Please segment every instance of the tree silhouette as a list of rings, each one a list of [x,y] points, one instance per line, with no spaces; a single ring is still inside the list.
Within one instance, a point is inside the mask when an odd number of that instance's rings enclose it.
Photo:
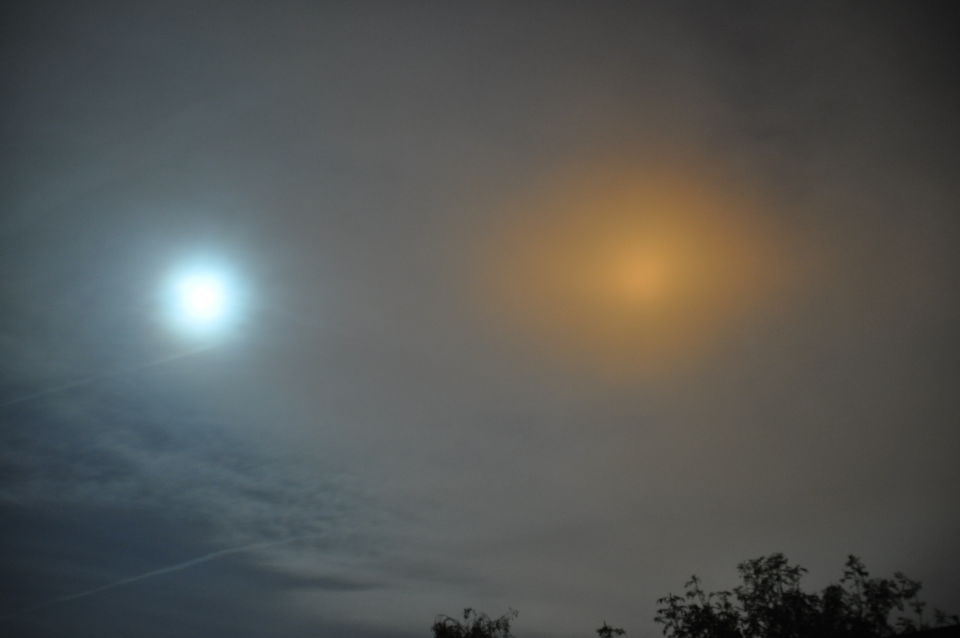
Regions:
[[[517,617],[518,612],[512,609],[507,613],[497,618],[493,619],[484,613],[478,613],[470,607],[463,610],[462,621],[445,615],[437,616],[432,626],[434,638],[513,638],[510,629],[511,621]]]
[[[847,558],[841,578],[817,594],[801,590],[801,580],[807,569],[790,563],[781,552],[739,563],[741,584],[728,591],[706,592],[695,575],[685,585],[683,595],[671,594],[659,599],[655,621],[661,625],[666,638],[886,638],[950,625],[949,636],[960,636],[960,617],[934,609],[930,620],[925,613],[927,605],[917,597],[922,585],[898,572],[890,578],[872,578],[861,560],[852,554]],[[513,609],[496,619],[467,607],[460,620],[444,615],[437,616],[432,626],[434,638],[512,638],[511,623],[519,614]],[[596,631],[598,638],[614,638],[626,634],[623,628],[610,626],[605,621]]]
[[[517,617],[518,612],[512,609],[506,614],[494,619],[490,618],[487,614],[477,612],[471,608],[465,608],[462,615],[462,621],[452,617],[444,615],[437,616],[432,626],[434,638],[514,638],[510,631],[511,621]],[[612,638],[626,634],[624,629],[611,626],[604,621],[602,626],[596,630],[599,638]]]
[[[615,636],[621,636],[626,633],[624,629],[617,627],[610,626],[604,621],[602,626],[596,630],[599,638],[612,638]]]
[[[783,554],[777,554],[746,561],[738,565],[742,583],[731,591],[705,592],[695,575],[686,583],[684,595],[671,594],[658,600],[659,606],[655,620],[663,626],[663,634],[669,638],[882,638],[953,623],[960,623],[960,618],[935,610],[932,625],[924,616],[925,604],[916,597],[922,585],[897,572],[892,579],[871,578],[859,557],[849,556],[841,579],[818,594],[801,591],[800,580],[807,570],[788,561]]]

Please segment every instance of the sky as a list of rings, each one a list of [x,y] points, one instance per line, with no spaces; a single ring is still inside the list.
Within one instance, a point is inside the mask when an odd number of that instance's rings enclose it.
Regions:
[[[427,637],[434,616],[473,607],[496,615],[517,608],[517,636],[589,636],[605,619],[637,636],[656,636],[655,602],[697,573],[710,590],[734,585],[738,561],[780,551],[807,568],[810,589],[837,579],[847,554],[858,554],[877,576],[900,571],[923,582],[925,600],[950,612],[960,611],[960,482],[957,378],[958,110],[950,5],[931,2],[174,2],[4,2],[0,244],[0,627],[19,636]],[[199,263],[229,274],[232,315],[218,330],[192,331],[170,321],[170,277]]]

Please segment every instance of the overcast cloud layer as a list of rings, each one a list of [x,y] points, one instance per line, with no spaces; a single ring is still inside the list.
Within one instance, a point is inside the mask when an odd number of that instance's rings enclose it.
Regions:
[[[952,612],[960,609],[957,393],[957,99],[946,3],[484,3],[8,2],[3,19],[3,54],[0,375],[0,626],[20,636],[426,636],[433,616],[472,606],[494,613],[519,608],[518,636],[584,636],[605,620],[652,637],[655,602],[696,571],[712,589],[731,585],[737,561],[780,550],[809,569],[811,587],[837,577],[847,553],[857,553],[877,575],[900,570],[924,582],[927,600]],[[721,320],[645,325],[648,340],[702,344],[683,351],[642,349],[588,304],[567,316],[549,303],[525,265],[578,263],[549,242],[568,223],[579,232],[612,220],[599,203],[625,183],[649,184],[662,172],[718,198],[743,201],[742,227],[764,238],[764,261],[726,280],[733,304],[702,290],[688,308]],[[229,264],[250,298],[242,325],[212,348],[172,333],[163,322],[161,286],[172,268],[197,254]],[[488,272],[517,285],[530,316],[516,316]],[[596,194],[597,209],[561,211],[541,203],[579,201],[568,190]],[[205,557],[211,559],[68,601],[64,598]],[[717,246],[709,207],[686,226]],[[532,228],[529,256],[513,252],[517,228]],[[630,354],[631,365],[608,365],[613,351]]]

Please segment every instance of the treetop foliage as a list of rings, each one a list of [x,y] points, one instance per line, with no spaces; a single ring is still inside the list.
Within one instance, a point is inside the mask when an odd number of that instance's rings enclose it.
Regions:
[[[872,578],[861,560],[852,555],[847,558],[841,578],[818,593],[802,591],[800,582],[808,570],[789,562],[782,552],[742,562],[737,566],[742,583],[731,590],[706,592],[695,575],[685,584],[683,595],[671,594],[659,599],[655,620],[667,638],[885,638],[948,625],[960,635],[960,617],[947,615],[934,608],[930,619],[925,604],[917,597],[922,585],[897,571],[892,578]],[[434,638],[512,638],[511,623],[518,615],[515,609],[495,619],[467,607],[463,612],[462,620],[443,615],[437,616],[432,626]],[[598,638],[615,638],[627,633],[621,628],[604,623],[596,632]]]
[[[435,638],[515,638],[510,632],[511,622],[517,617],[518,611],[511,609],[505,614],[497,618],[490,618],[486,613],[477,613],[473,608],[466,608],[463,612],[461,621],[446,615],[440,615],[435,618],[432,628]]]
[[[596,630],[599,638],[612,638],[615,636],[621,636],[626,633],[624,629],[610,626],[604,621],[602,626]]]
[[[847,558],[842,578],[819,593],[804,592],[800,587],[801,578],[808,570],[790,563],[782,553],[745,561],[737,566],[743,583],[729,591],[705,592],[695,575],[686,583],[684,595],[671,594],[658,600],[659,606],[655,620],[662,625],[664,635],[670,638],[884,638],[960,621],[956,616],[949,617],[934,609],[932,625],[925,614],[926,604],[916,597],[922,585],[897,572],[892,579],[871,577],[860,559],[852,555]]]

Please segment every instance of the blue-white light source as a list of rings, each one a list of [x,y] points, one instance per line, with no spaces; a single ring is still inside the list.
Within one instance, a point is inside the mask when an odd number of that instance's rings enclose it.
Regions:
[[[212,274],[203,273],[184,277],[177,285],[177,301],[184,319],[192,323],[203,324],[215,323],[223,319],[227,309],[228,295],[223,279]]]
[[[181,331],[199,336],[209,336],[222,333],[238,319],[239,294],[235,285],[223,270],[210,267],[198,267],[182,269],[171,280],[168,290],[169,313],[173,323]]]

